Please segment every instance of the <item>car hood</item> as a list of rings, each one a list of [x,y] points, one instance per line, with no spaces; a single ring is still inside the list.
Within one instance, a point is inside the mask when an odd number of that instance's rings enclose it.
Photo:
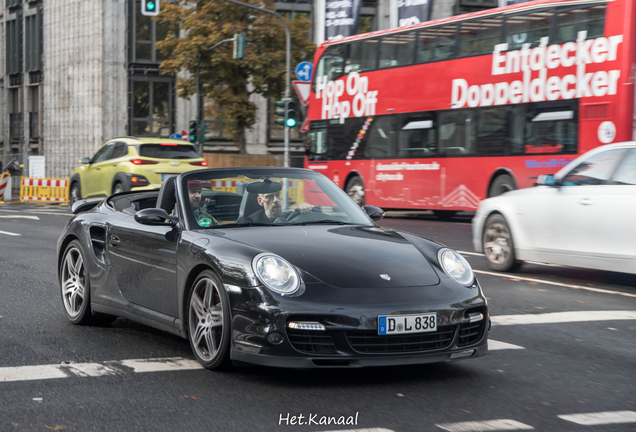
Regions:
[[[377,288],[436,285],[440,282],[438,276],[424,256],[407,240],[397,232],[377,227],[343,226],[303,226],[295,227],[285,226],[267,228],[259,227],[240,229],[223,230],[226,238],[245,243],[278,255],[314,277],[332,286],[344,288]]]

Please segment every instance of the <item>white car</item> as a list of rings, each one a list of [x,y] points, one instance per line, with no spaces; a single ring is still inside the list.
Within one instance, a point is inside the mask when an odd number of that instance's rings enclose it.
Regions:
[[[553,175],[539,175],[536,187],[516,190],[482,201],[472,222],[474,247],[476,251],[485,253],[490,269],[501,271],[515,270],[523,261],[533,261],[579,267],[636,274],[636,141],[601,146],[582,155]]]

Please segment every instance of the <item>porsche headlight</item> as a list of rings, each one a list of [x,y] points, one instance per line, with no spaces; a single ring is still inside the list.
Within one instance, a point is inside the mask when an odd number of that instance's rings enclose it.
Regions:
[[[466,286],[470,286],[474,280],[473,272],[470,265],[464,257],[455,251],[450,249],[441,249],[438,253],[438,260],[441,266],[445,270],[446,274],[461,284]]]
[[[270,289],[282,295],[288,295],[297,291],[300,285],[298,275],[294,268],[286,261],[277,255],[269,254],[261,254],[254,258],[253,264],[253,268],[258,278]]]

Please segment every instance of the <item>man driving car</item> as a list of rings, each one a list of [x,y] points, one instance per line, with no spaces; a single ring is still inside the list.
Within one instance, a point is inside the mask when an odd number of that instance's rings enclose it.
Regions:
[[[260,223],[269,224],[273,223],[279,218],[287,218],[293,211],[282,211],[282,202],[280,192],[283,186],[279,183],[266,179],[261,182],[253,182],[247,186],[247,192],[257,194],[257,202],[263,208],[251,214],[240,219],[236,222],[240,224],[251,223]],[[312,207],[309,203],[302,203],[297,206],[298,213],[307,213],[311,211]]]

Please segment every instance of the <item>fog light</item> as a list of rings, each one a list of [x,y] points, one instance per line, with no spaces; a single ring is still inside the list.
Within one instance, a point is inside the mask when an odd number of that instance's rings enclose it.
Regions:
[[[326,331],[325,326],[317,322],[289,322],[288,327],[292,329],[303,330],[309,330]]]
[[[468,315],[468,317],[471,323],[481,321],[483,318],[483,314],[481,313],[472,313]]]
[[[471,357],[475,352],[475,350],[467,350],[469,351],[464,351],[451,354],[450,360],[451,359],[452,360],[462,358]]]
[[[268,341],[273,344],[279,344],[282,342],[283,338],[281,334],[277,332],[272,332],[274,333],[270,333],[267,337]]]

